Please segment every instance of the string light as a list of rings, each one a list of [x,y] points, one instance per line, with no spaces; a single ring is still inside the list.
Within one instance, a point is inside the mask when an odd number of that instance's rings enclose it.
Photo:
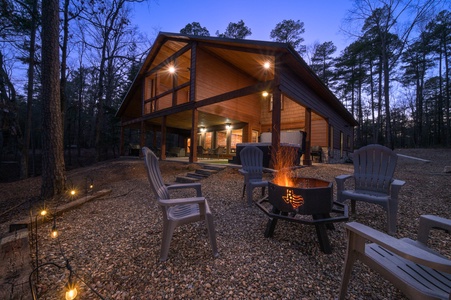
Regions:
[[[73,300],[77,297],[78,293],[76,286],[76,284],[73,279],[74,277],[81,281],[85,285],[100,299],[104,300],[105,298],[100,294],[73,271],[68,259],[66,258],[60,244],[61,253],[65,259],[66,262],[64,266],[59,265],[53,262],[49,262],[45,263],[39,265],[38,238],[38,217],[41,216],[41,219],[44,221],[48,213],[47,209],[42,209],[39,213],[35,215],[35,224],[36,246],[36,267],[32,271],[29,276],[29,285],[31,292],[33,300],[37,300],[36,290],[33,288],[33,284],[32,279],[34,273],[36,273],[36,282],[39,283],[39,269],[45,266],[53,266],[59,269],[67,269],[69,272],[69,276],[67,284],[65,286],[65,300]],[[59,234],[57,229],[56,222],[56,214],[52,212],[53,220],[53,224],[52,229],[50,235],[53,238],[57,238]],[[77,190],[72,186],[69,190],[69,194],[71,197],[77,194]],[[94,185],[92,179],[89,177],[92,180],[88,183],[88,177],[86,183],[86,188],[93,189]]]
[[[58,231],[56,225],[56,217],[54,214],[53,220],[54,220],[52,229],[51,233],[51,237],[53,238],[57,238],[58,236]]]

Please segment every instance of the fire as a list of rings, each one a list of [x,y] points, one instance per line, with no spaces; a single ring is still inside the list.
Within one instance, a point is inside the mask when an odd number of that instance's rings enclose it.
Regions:
[[[273,160],[273,165],[275,170],[277,171],[272,182],[280,186],[291,187],[296,187],[297,183],[293,179],[291,175],[291,167],[293,167],[293,157],[295,157],[295,153],[296,149],[289,147],[280,147],[276,154],[276,156]]]

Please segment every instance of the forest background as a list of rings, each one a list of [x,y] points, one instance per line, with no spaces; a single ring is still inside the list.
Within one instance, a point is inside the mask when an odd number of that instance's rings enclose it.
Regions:
[[[392,148],[449,147],[451,143],[450,99],[451,95],[450,69],[451,65],[451,4],[446,0],[355,0],[353,7],[343,18],[342,32],[353,41],[339,54],[332,40],[306,45],[303,38],[305,31],[303,20],[281,20],[268,35],[272,41],[290,43],[294,48],[358,121],[354,143],[357,148],[369,143],[379,143]],[[133,22],[132,7],[142,0],[62,0],[57,3],[59,10],[59,109],[61,120],[63,149],[55,151],[64,151],[64,163],[60,168],[83,165],[81,158],[88,148],[92,150],[92,161],[99,161],[119,156],[120,126],[115,114],[152,44],[154,37],[145,36]],[[48,20],[42,17],[42,7],[46,0],[1,0],[0,12],[0,169],[7,170],[13,163],[18,169],[17,176],[8,172],[1,181],[40,175],[42,171],[39,158],[42,153],[48,104],[43,96],[43,25]],[[241,20],[229,24],[223,33],[216,31],[214,36],[241,39],[252,38],[252,30]],[[181,33],[206,36],[211,35],[207,28],[194,20],[180,29]],[[27,70],[23,81],[15,82],[13,76],[18,64],[25,65]]]

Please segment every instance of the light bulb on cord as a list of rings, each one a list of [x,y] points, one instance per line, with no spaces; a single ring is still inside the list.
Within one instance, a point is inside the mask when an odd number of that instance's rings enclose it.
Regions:
[[[52,238],[56,238],[58,236],[58,232],[56,228],[57,227],[53,227],[51,232],[51,236]]]
[[[65,299],[67,300],[71,300],[75,299],[78,293],[76,288],[75,287],[71,287],[73,288],[69,288],[66,292],[65,295]]]

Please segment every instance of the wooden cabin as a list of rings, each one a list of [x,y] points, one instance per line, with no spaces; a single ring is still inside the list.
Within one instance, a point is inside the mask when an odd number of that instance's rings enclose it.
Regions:
[[[314,73],[295,50],[289,44],[263,41],[195,36],[171,33],[160,33],[132,84],[117,113],[121,120],[121,155],[125,154],[127,147],[147,146],[159,152],[160,158],[165,160],[168,155],[183,155],[189,157],[190,163],[205,155],[216,155],[231,158],[235,155],[237,144],[258,142],[262,133],[270,133],[272,151],[277,151],[280,146],[281,133],[301,131],[306,134],[302,164],[310,165],[312,161],[312,149],[319,150],[323,162],[342,161],[353,148],[353,127],[358,124],[341,103]]]

